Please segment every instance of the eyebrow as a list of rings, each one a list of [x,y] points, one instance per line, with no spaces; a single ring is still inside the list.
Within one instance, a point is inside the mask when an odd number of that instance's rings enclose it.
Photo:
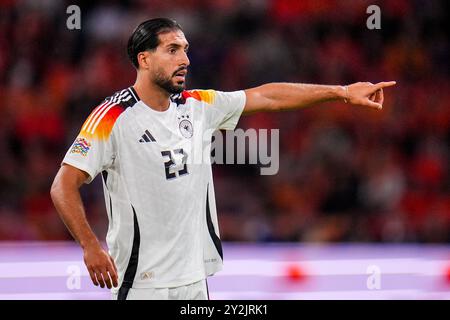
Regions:
[[[188,47],[189,49],[189,43],[186,43],[184,46],[177,43],[168,43],[170,44],[166,45],[167,48],[171,47],[178,48],[183,47],[187,49]]]

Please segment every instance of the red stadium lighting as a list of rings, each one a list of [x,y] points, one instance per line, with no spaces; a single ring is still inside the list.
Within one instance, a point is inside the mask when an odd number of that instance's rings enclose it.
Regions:
[[[299,282],[303,281],[306,277],[306,274],[298,264],[292,264],[287,267],[286,274],[289,281],[295,282]]]
[[[446,267],[445,272],[445,277],[447,284],[450,284],[450,264]]]

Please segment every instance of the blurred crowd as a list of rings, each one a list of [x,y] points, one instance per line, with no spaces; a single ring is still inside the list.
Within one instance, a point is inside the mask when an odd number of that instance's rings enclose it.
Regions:
[[[450,242],[449,146],[450,120],[448,2],[431,0],[340,1],[336,0],[218,0],[212,1],[190,0],[169,1],[159,0],[113,1],[1,0],[0,9],[0,240],[63,240],[72,239],[55,211],[49,196],[50,186],[65,153],[92,109],[107,96],[134,83],[135,71],[126,56],[126,42],[134,27],[143,20],[160,16],[171,17],[181,24],[191,45],[189,56],[191,63],[187,88],[210,88],[227,91],[252,87],[268,82],[295,82],[329,84],[347,84],[358,81],[397,80],[397,86],[385,90],[385,104],[381,112],[334,102],[284,113],[264,113],[242,117],[238,128],[280,129],[280,170],[276,176],[260,176],[259,165],[213,165],[216,198],[222,239],[228,241],[381,242]],[[101,182],[98,177],[93,183],[81,189],[89,222],[103,240],[108,226]],[[68,30],[66,7],[77,3],[81,9],[81,30]],[[368,30],[366,7],[375,3],[381,8],[381,29]]]

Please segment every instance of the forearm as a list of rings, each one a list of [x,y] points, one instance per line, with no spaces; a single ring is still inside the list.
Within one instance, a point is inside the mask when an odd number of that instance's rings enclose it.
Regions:
[[[344,86],[336,85],[298,84],[294,83],[271,83],[245,90],[246,98],[246,102],[243,114],[249,114],[262,111],[280,111],[296,109],[328,101],[339,100],[345,101],[351,104],[369,107],[376,109],[381,109],[384,99],[383,88],[390,87],[397,83],[394,81],[374,83],[366,82],[359,82]]]
[[[88,223],[83,206],[82,200],[78,188],[71,186],[65,186],[63,183],[55,181],[52,187],[51,196],[54,204],[62,220],[74,238],[82,247],[84,249],[89,246],[96,246],[101,245]]]
[[[329,85],[303,84],[289,83],[273,83],[264,85],[264,93],[275,105],[275,109],[280,110],[296,109],[319,103],[341,99],[345,98],[345,89],[343,86]]]
[[[299,84],[296,83],[268,83],[252,89],[247,90],[247,98],[260,102],[253,104],[260,106],[252,110],[249,108],[248,112],[265,111],[279,111],[296,109],[328,101],[339,100],[339,99],[343,100],[346,96],[346,90],[344,86],[334,85]]]

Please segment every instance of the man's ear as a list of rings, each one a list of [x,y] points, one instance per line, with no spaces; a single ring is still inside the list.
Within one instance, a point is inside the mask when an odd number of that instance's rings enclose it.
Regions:
[[[145,69],[149,69],[150,65],[150,56],[149,52],[145,51],[141,52],[139,52],[137,56],[137,60],[140,68]]]

